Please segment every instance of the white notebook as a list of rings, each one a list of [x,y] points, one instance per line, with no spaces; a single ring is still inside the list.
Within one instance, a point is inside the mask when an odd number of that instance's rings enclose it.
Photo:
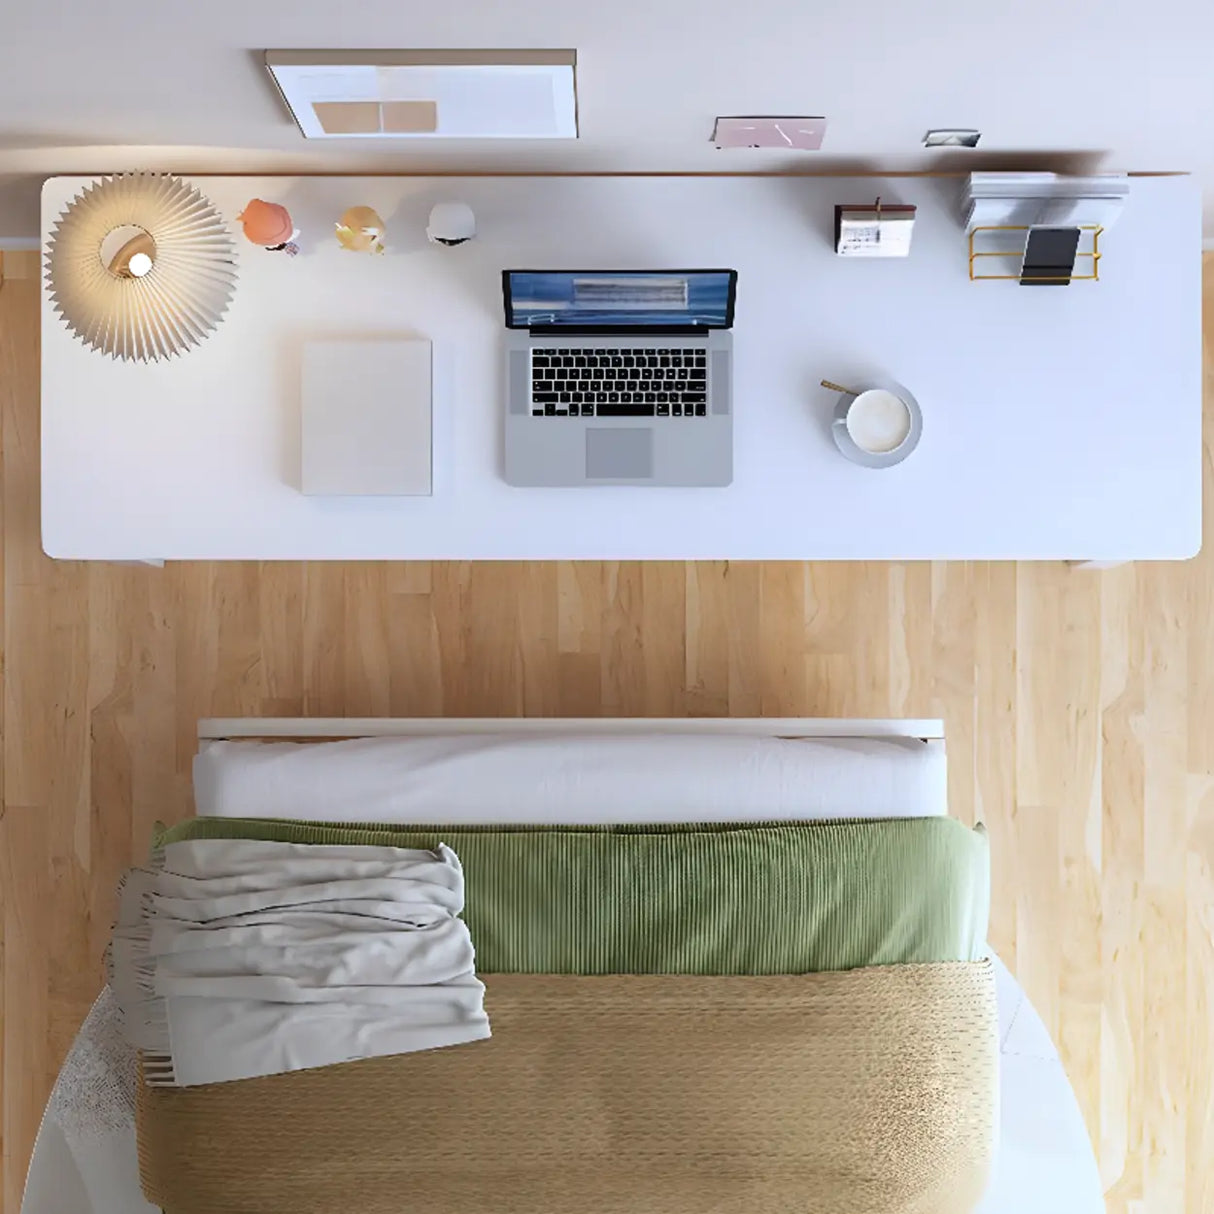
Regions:
[[[428,338],[410,338],[306,342],[302,358],[302,455],[301,488],[306,495],[429,495],[432,491],[432,349]]]

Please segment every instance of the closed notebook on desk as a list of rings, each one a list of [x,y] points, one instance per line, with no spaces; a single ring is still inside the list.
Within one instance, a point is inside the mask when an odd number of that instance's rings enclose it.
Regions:
[[[428,338],[412,338],[306,342],[303,348],[301,402],[302,446],[301,490],[306,495],[355,496],[429,495],[432,491],[431,450],[432,349]]]

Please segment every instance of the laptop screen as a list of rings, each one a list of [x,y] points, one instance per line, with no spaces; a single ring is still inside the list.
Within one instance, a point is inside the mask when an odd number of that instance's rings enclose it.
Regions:
[[[562,328],[588,330],[600,329],[691,330],[732,327],[737,272],[729,270],[583,271],[546,271],[512,270],[503,273],[507,327],[512,328]]]

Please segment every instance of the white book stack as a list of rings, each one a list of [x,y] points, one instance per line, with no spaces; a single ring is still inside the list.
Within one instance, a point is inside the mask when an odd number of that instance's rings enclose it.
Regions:
[[[981,172],[970,174],[966,182],[964,198],[964,219],[967,231],[980,227],[1016,226],[1078,227],[1096,225],[1109,230],[1119,216],[1130,188],[1128,176],[1124,174],[1069,176],[1046,172]]]

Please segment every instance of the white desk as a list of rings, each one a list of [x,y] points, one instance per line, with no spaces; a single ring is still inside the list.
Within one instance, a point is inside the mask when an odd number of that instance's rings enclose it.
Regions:
[[[1123,216],[1105,238],[1101,281],[1055,288],[969,282],[956,179],[724,178],[200,178],[194,180],[229,217],[254,195],[285,201],[304,233],[296,260],[240,243],[240,278],[231,312],[202,347],[159,366],[110,362],[73,340],[44,298],[42,358],[43,542],[52,557],[93,559],[720,558],[749,559],[1162,559],[1190,557],[1200,546],[1201,375],[1200,192],[1191,178],[1136,178]],[[499,271],[506,266],[644,268],[700,265],[737,267],[735,481],[729,489],[514,489],[501,480],[502,324]],[[299,348],[302,339],[413,331],[432,337],[435,354],[434,496],[426,499],[316,499],[299,494]],[[851,466],[833,448],[828,422],[835,399],[817,381],[862,379],[866,371],[883,371],[909,386],[924,409],[923,442],[906,464],[882,472]],[[834,203],[869,200],[877,193],[920,207],[909,260],[839,260],[830,244]],[[388,221],[392,251],[379,259],[342,252],[331,235],[335,218],[353,203],[373,204]],[[477,212],[480,238],[454,251],[427,245],[422,231],[433,201],[465,199]],[[54,178],[43,190],[43,234],[84,179]]]

